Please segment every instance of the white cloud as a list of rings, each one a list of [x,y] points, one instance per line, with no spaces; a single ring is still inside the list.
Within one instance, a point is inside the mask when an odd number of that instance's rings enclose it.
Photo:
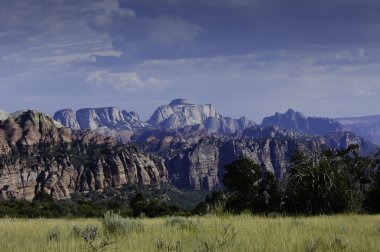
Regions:
[[[169,82],[165,80],[161,80],[157,78],[153,77],[148,77],[150,78],[143,79],[135,72],[123,72],[113,73],[106,70],[100,70],[89,73],[85,81],[90,84],[95,85],[99,87],[107,87],[111,86],[114,90],[118,90],[133,91],[152,88],[153,89],[161,89],[167,86]]]
[[[36,58],[32,59],[32,62],[44,62],[48,63],[59,64],[58,65],[71,63],[86,62],[92,63],[96,62],[96,57],[99,56],[109,56],[118,57],[122,55],[121,51],[109,50],[99,51],[80,53],[67,54],[63,54],[63,50],[59,51],[58,55],[43,57]],[[53,54],[57,54],[57,50],[53,52],[55,53]]]
[[[46,62],[53,63],[54,65],[83,62],[95,62],[97,56],[120,56],[119,52],[113,48],[112,39],[107,31],[95,29],[92,25],[94,16],[111,16],[113,12],[120,10],[117,0],[94,0],[72,1],[68,2],[57,0],[52,0],[47,3],[35,1],[0,1],[0,8],[8,11],[0,12],[0,28],[1,32],[0,51],[3,55],[18,55],[33,62],[38,62],[42,63]],[[26,67],[22,71],[30,71],[30,68]]]

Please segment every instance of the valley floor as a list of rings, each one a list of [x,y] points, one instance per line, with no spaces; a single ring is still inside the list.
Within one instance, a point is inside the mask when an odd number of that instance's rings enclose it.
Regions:
[[[246,215],[238,216],[212,216],[184,218],[180,217],[174,217],[151,219],[126,220],[126,226],[130,221],[130,229],[126,234],[109,235],[108,244],[104,246],[103,250],[99,247],[106,239],[105,230],[100,220],[91,219],[0,219],[0,251],[139,251],[380,251],[380,216],[354,215],[321,216],[315,217],[261,217]],[[85,236],[83,232],[89,224],[98,228],[96,237],[90,235]],[[93,249],[89,243],[85,241],[85,237],[91,242]]]

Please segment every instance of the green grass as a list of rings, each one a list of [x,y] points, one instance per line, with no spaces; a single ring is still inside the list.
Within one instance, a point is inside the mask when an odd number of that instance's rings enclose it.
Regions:
[[[187,219],[177,217],[136,220],[141,222],[143,229],[133,230],[124,234],[111,235],[110,239],[113,243],[106,247],[108,251],[311,251],[380,251],[380,216],[352,215],[323,216],[313,217],[261,217],[246,215],[238,216],[216,216],[194,217]],[[0,219],[0,251],[90,251],[83,238],[73,232],[74,227],[84,228],[89,224],[99,227],[100,238],[104,238],[105,234],[100,221],[95,219]],[[96,244],[100,243],[101,239],[95,241]]]

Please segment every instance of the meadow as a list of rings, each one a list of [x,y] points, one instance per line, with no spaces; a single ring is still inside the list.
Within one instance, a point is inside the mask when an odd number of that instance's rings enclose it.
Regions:
[[[167,217],[150,219],[146,218],[134,219],[118,219],[111,223],[106,223],[101,219],[22,219],[6,218],[0,220],[0,251],[89,251],[290,251],[380,251],[380,215],[346,215],[303,217],[284,217],[280,216],[264,217],[244,214],[239,216],[227,215],[220,216],[212,215],[186,218],[182,217]],[[122,232],[112,224],[122,222]]]

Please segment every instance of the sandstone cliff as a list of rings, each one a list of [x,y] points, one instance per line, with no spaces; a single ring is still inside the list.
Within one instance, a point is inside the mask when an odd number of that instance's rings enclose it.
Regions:
[[[331,148],[340,149],[345,148],[352,144],[359,144],[363,153],[369,153],[375,150],[375,146],[363,140],[354,134],[349,132],[342,132],[321,136],[311,135],[294,131],[281,129],[277,126],[263,127],[256,126],[248,129],[234,137],[198,135],[193,133],[187,135],[182,132],[163,130],[155,130],[151,132],[145,132],[138,140],[145,143],[145,150],[156,153],[165,158],[165,164],[167,168],[170,181],[175,185],[181,188],[211,190],[220,187],[224,173],[224,165],[233,161],[241,157],[247,157],[259,164],[265,170],[273,172],[275,176],[278,180],[282,180],[288,171],[289,160],[296,149],[315,150],[326,148]]]
[[[72,192],[84,192],[96,190],[101,191],[107,187],[119,187],[126,184],[138,184],[145,185],[167,180],[168,175],[162,159],[156,156],[146,154],[132,145],[121,145],[108,138],[99,135],[91,131],[79,132],[73,135],[70,130],[59,125],[46,115],[33,111],[26,111],[15,117],[0,121],[0,198],[11,198],[31,200],[37,191],[43,191],[58,199],[69,199]]]
[[[134,112],[129,112],[113,107],[106,107],[102,108],[87,108],[78,110],[75,114],[71,109],[66,109],[58,111],[54,114],[53,118],[64,126],[76,130],[82,130],[89,129],[94,130],[98,129],[109,130],[137,130],[149,126],[148,124],[140,120],[139,116]]]
[[[155,127],[171,129],[180,129],[189,126],[199,126],[199,127],[213,133],[233,133],[255,125],[245,117],[238,119],[234,119],[220,115],[216,110],[214,106],[210,104],[202,105],[190,104],[184,99],[174,99],[169,105],[165,105],[158,107],[149,120],[148,123]]]

